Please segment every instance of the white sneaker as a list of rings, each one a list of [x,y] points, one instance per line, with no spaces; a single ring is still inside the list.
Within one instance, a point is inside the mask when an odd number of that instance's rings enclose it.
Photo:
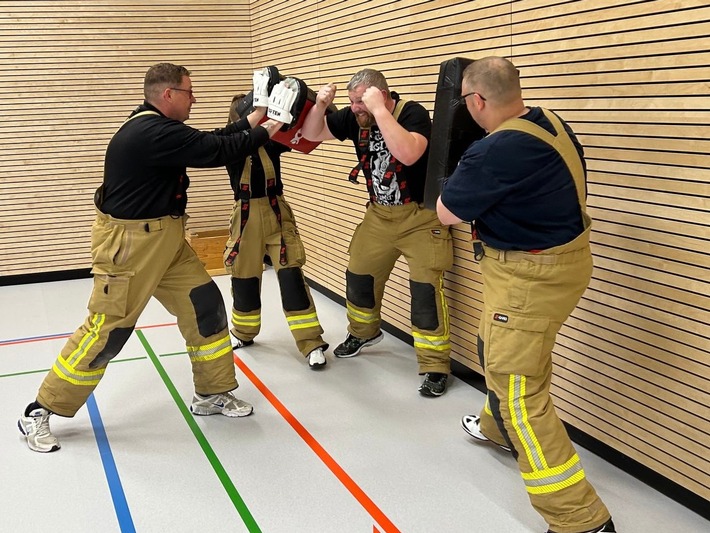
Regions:
[[[307,357],[309,366],[312,370],[319,370],[325,367],[327,363],[325,356],[321,347],[311,350]]]
[[[251,340],[246,341],[239,338],[236,333],[236,331],[233,327],[230,331],[231,335],[235,339],[233,345],[233,349],[236,350],[244,347],[253,345],[255,341]]]
[[[21,433],[25,435],[28,447],[34,451],[43,453],[52,452],[60,449],[60,444],[58,439],[50,432],[49,419],[52,413],[44,408],[37,408],[29,413],[29,416],[22,415],[18,421],[18,427]]]
[[[196,393],[195,392],[190,410],[193,414],[203,416],[215,414],[221,414],[228,417],[244,417],[253,413],[253,406],[245,401],[238,399],[230,392],[225,393],[203,396]]]
[[[461,420],[461,426],[468,435],[482,442],[490,442],[496,445],[505,451],[509,452],[512,450],[506,445],[496,443],[487,438],[480,430],[480,417],[476,415],[464,415]]]

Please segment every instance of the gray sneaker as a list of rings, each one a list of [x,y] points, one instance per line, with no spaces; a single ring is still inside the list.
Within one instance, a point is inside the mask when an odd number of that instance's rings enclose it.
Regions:
[[[425,374],[423,381],[418,390],[422,396],[431,397],[437,397],[443,395],[446,390],[448,375],[443,373],[436,373],[430,372]]]
[[[46,453],[56,451],[61,447],[59,441],[51,432],[49,424],[49,418],[52,413],[44,408],[37,408],[30,412],[28,416],[22,415],[18,421],[18,427],[20,431],[26,438],[27,445],[31,450],[42,453]]]
[[[230,392],[205,396],[195,393],[190,410],[193,414],[203,416],[215,414],[221,414],[228,417],[244,417],[253,413],[253,406],[245,401],[238,399]]]
[[[369,339],[361,339],[356,337],[349,333],[343,343],[336,347],[333,352],[336,357],[343,358],[353,357],[359,354],[364,347],[371,346],[380,342],[384,337],[381,331],[376,335]]]

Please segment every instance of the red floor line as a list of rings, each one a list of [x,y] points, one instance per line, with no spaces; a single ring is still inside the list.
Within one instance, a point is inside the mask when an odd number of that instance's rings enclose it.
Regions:
[[[235,353],[234,360],[236,365],[273,406],[323,462],[346,488],[383,529],[383,533],[400,533],[398,529],[355,482],[291,413],[239,357]],[[379,533],[375,526],[372,531]]]
[[[0,346],[6,346],[22,344],[67,338],[68,338],[74,333],[65,333],[61,334],[56,334],[44,336],[21,338],[23,339],[12,339],[4,341],[0,341]],[[174,326],[178,324],[174,322],[172,323],[156,324],[137,327],[134,329],[141,330],[161,327]]]

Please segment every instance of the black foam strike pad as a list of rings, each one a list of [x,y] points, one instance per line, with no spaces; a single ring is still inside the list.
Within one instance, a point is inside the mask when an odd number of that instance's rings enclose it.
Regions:
[[[442,180],[450,176],[456,167],[463,153],[471,143],[485,136],[485,131],[473,120],[464,103],[460,102],[462,78],[464,69],[475,60],[457,57],[441,62],[436,91],[429,156],[425,186],[424,201],[426,208],[436,209],[436,201],[440,193]]]

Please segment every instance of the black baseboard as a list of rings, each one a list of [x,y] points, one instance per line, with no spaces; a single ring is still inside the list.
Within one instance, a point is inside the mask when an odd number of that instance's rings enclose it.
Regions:
[[[50,272],[31,274],[18,275],[0,276],[0,286],[6,286],[27,284],[82,279],[91,277],[90,268],[55,272]]]
[[[580,445],[611,464],[648,485],[655,490],[682,505],[710,521],[710,502],[649,468],[585,433],[564,422],[564,424],[572,441]],[[487,391],[484,376],[457,361],[451,360],[451,366],[452,374],[483,393]],[[336,302],[345,306],[345,298],[322,286],[312,280],[308,279],[309,286]],[[383,322],[382,329],[397,338],[413,346],[413,337],[392,325]],[[609,502],[610,508],[614,508],[614,502]]]

